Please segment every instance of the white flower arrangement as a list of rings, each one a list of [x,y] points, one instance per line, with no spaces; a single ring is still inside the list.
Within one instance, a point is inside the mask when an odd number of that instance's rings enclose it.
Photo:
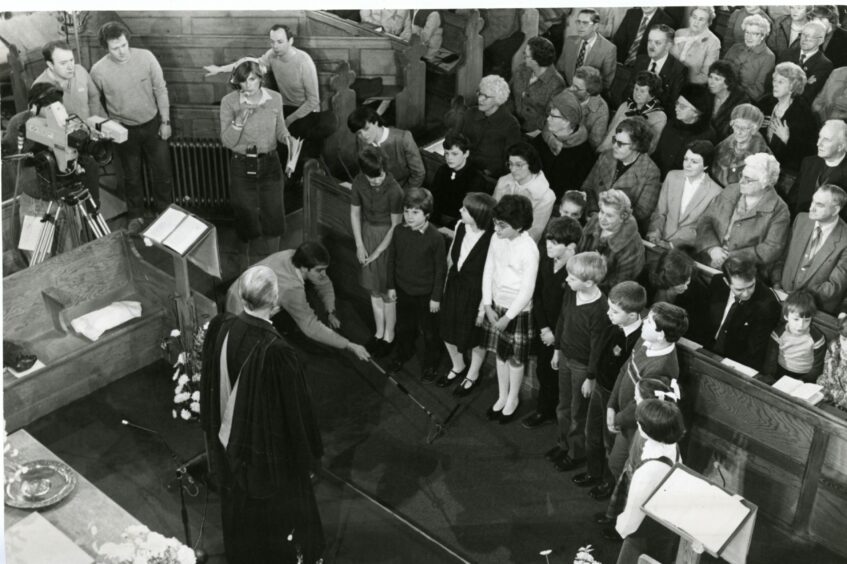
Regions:
[[[175,383],[172,416],[187,421],[199,419],[200,409],[200,397],[199,386],[202,363],[201,359],[203,344],[208,326],[208,322],[198,328],[190,347],[186,346],[178,329],[172,330],[167,338],[162,340],[161,347],[169,359],[175,359],[173,364],[174,370],[172,379]]]
[[[576,556],[574,560],[573,564],[602,564],[594,558],[592,553],[594,549],[591,544],[586,546],[579,548]]]
[[[107,542],[100,545],[93,543],[94,550],[98,555],[96,559],[97,564],[196,564],[196,559],[194,551],[174,538],[168,538],[158,533],[150,531],[145,525],[129,526],[121,535],[123,543]],[[96,526],[90,526],[91,535],[97,535]]]

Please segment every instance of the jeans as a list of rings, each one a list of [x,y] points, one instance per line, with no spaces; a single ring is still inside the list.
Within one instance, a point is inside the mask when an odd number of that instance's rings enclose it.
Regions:
[[[114,145],[115,152],[119,159],[123,171],[124,191],[129,218],[142,217],[144,208],[144,194],[142,180],[142,153],[146,160],[153,190],[154,204],[157,213],[163,211],[173,201],[173,180],[169,144],[159,137],[160,120],[158,117],[146,123],[136,126],[125,126],[128,132],[128,139],[123,143]]]
[[[560,351],[558,376],[559,398],[556,410],[559,432],[558,446],[564,451],[568,452],[571,458],[575,460],[583,459],[585,455],[585,426],[587,414],[588,400],[582,397],[581,387],[587,376],[587,366],[581,362],[566,358]]]

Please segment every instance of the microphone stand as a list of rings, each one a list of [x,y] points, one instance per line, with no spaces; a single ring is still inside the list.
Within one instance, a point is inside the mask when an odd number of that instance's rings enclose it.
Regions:
[[[197,562],[201,564],[206,561],[206,553],[201,549],[195,550],[192,545],[187,508],[185,497],[183,479],[187,479],[189,484],[195,485],[193,477],[188,472],[187,465],[159,432],[152,429],[135,424],[126,419],[122,419],[120,424],[146,432],[156,437],[165,447],[176,464],[176,478],[179,483],[179,490],[181,510],[181,518],[184,531],[186,546],[192,549],[195,554]]]

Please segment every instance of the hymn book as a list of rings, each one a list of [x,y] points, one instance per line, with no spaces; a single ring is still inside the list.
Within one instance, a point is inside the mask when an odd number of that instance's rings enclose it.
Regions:
[[[813,405],[820,403],[824,398],[823,390],[822,386],[812,383],[805,383],[800,380],[787,376],[782,376],[773,386],[773,387],[787,394],[807,402]]]

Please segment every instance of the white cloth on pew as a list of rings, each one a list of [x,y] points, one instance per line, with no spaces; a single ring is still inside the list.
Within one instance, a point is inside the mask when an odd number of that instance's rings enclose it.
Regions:
[[[141,303],[137,301],[117,301],[110,305],[77,318],[70,322],[75,331],[94,341],[98,340],[102,334],[108,330],[123,324],[142,315]]]

